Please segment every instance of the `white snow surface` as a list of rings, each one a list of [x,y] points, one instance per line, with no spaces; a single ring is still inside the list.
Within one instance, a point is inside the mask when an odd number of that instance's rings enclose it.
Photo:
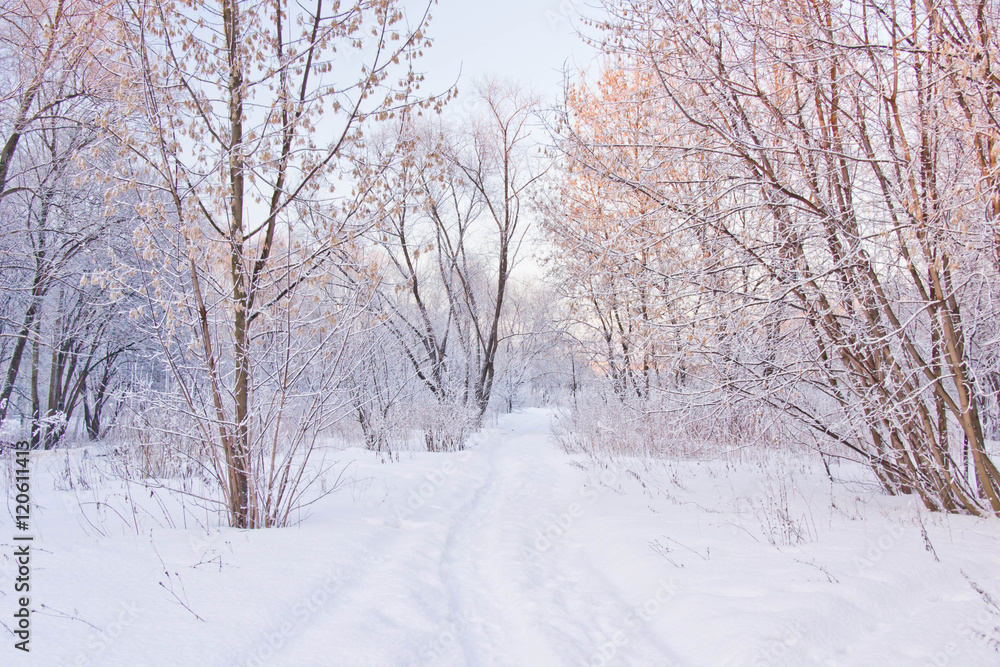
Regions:
[[[36,453],[33,457],[32,635],[29,655],[13,649],[14,638],[1,626],[0,665],[195,666],[511,665],[788,666],[1000,665],[1000,520],[926,513],[913,498],[881,495],[860,466],[832,465],[833,484],[816,455],[780,453],[704,459],[601,459],[565,453],[551,437],[553,411],[530,410],[501,418],[477,435],[466,450],[452,453],[403,453],[397,463],[358,448],[335,453],[350,483],[316,503],[297,527],[251,531],[199,526],[159,492],[132,485],[128,503],[119,484],[90,475],[81,451]],[[0,512],[0,621],[10,628],[14,608],[13,503],[8,485],[8,512]]]

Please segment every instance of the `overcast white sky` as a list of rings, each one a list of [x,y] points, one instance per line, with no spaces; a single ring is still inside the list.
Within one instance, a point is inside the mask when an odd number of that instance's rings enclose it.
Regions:
[[[586,66],[593,58],[592,52],[575,33],[581,12],[590,15],[595,12],[586,5],[596,0],[441,0],[433,7],[430,32],[435,44],[425,55],[420,67],[427,72],[428,92],[438,92],[458,79],[460,93],[472,92],[474,80],[488,76],[497,75],[511,78],[524,84],[553,103],[560,96],[562,79],[561,70],[564,66]]]

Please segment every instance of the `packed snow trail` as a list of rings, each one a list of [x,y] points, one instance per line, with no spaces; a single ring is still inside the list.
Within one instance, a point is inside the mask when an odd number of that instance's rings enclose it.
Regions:
[[[864,481],[864,468],[834,468],[840,478],[859,482],[831,484],[820,461],[786,452],[767,458],[700,460],[596,459],[568,455],[551,439],[553,412],[530,410],[505,417],[476,435],[464,451],[448,453],[404,452],[396,463],[363,449],[333,450],[348,484],[316,503],[294,528],[252,531],[199,528],[190,506],[180,511],[177,497],[101,475],[94,458],[79,452],[39,452],[33,459],[37,534],[32,551],[32,654],[26,655],[0,644],[0,665],[126,667],[493,667],[760,667],[1000,666],[1000,533],[998,520],[925,513],[911,498],[888,498]],[[14,581],[12,523],[0,523],[0,621],[12,618]]]
[[[632,601],[588,561],[587,555],[573,539],[573,524],[581,519],[589,496],[587,475],[549,441],[549,413],[541,412],[514,427],[489,430],[483,442],[465,451],[444,458],[394,512],[393,531],[376,547],[378,558],[355,591],[348,591],[286,648],[275,665],[325,664],[321,647],[337,636],[371,638],[362,655],[343,656],[344,664],[399,665],[476,665],[547,666],[599,664],[621,653],[621,647],[607,644],[636,604],[668,595],[669,584],[632,591]],[[639,665],[680,665],[659,639],[643,628],[643,618],[634,616],[635,637],[619,638]],[[372,612],[359,614],[355,602]]]
[[[442,581],[450,594],[451,611],[456,623],[463,620],[467,630],[461,634],[462,653],[451,664],[579,665],[589,663],[594,652],[612,633],[611,623],[629,616],[630,607],[623,594],[589,563],[579,544],[572,542],[573,523],[583,516],[585,502],[578,491],[587,487],[579,470],[568,466],[565,457],[551,454],[553,445],[538,437],[548,430],[539,428],[485,446],[482,454],[488,458],[490,475],[473,499],[452,524],[441,565]],[[653,637],[640,634],[632,643],[633,654],[644,656],[646,664],[672,664],[664,647]],[[656,589],[650,589],[643,597],[650,598]]]

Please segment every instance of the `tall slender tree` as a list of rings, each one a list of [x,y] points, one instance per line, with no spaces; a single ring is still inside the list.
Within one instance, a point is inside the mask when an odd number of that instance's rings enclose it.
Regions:
[[[326,269],[357,230],[369,183],[343,161],[347,154],[363,145],[365,125],[418,105],[428,109],[435,100],[415,98],[421,79],[413,61],[427,45],[427,9],[413,19],[393,0],[367,0],[346,5],[318,0],[310,5],[286,1],[204,0],[180,3],[128,0],[122,3],[121,40],[127,45],[124,70],[138,73],[120,93],[134,113],[115,133],[122,150],[122,174],[129,188],[147,193],[139,212],[146,222],[134,239],[149,305],[144,314],[162,342],[184,398],[185,410],[196,419],[200,439],[221,455],[216,467],[233,527],[269,526],[286,515],[272,503],[276,486],[264,478],[298,479],[287,467],[274,471],[275,452],[262,457],[264,443],[275,449],[280,415],[260,412],[289,390],[322,351],[324,325],[314,319],[316,339],[305,333],[305,318],[323,318],[312,298],[329,277]],[[274,373],[265,373],[261,362],[277,339],[289,360]],[[312,386],[310,397],[323,393]],[[189,343],[199,351],[190,357]]]

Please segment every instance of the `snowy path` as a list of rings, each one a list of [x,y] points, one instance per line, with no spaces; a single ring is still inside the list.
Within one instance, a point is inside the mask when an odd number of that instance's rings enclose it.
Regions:
[[[573,523],[583,517],[587,477],[549,442],[546,414],[509,433],[495,434],[484,443],[424,473],[422,483],[393,514],[403,520],[388,522],[396,528],[372,547],[378,555],[367,572],[281,656],[280,665],[316,664],[316,647],[334,635],[382,637],[378,645],[365,648],[367,655],[344,664],[511,665],[577,665],[601,662],[598,649],[616,629],[613,624],[629,616],[632,608],[623,595],[589,560],[579,543],[572,542]],[[655,635],[639,632],[629,646],[648,665],[676,665]],[[355,602],[376,610],[377,622],[351,611]],[[636,603],[655,595],[655,589],[636,592]]]
[[[1000,665],[1000,546],[998,521],[922,514],[905,498],[887,498],[859,484],[830,485],[819,464],[790,459],[768,464],[691,461],[625,461],[594,467],[564,453],[551,439],[551,412],[530,409],[481,432],[466,451],[447,454],[406,453],[394,464],[357,448],[338,455],[354,483],[323,499],[300,526],[283,530],[205,532],[166,525],[158,502],[140,488],[128,497],[57,452],[39,454],[36,470],[38,536],[33,557],[33,649],[28,659],[0,644],[0,665],[135,667],[358,667],[623,666],[650,667],[880,667]],[[0,618],[11,618],[13,571],[6,542],[0,560]],[[786,519],[806,536],[793,544],[773,539]],[[787,507],[775,502],[787,482]],[[0,522],[0,542],[12,527]]]
[[[453,664],[487,665],[492,664],[550,665],[583,664],[589,661],[588,649],[598,646],[608,635],[607,619],[625,618],[630,610],[621,593],[588,560],[580,545],[571,542],[572,524],[582,512],[583,503],[571,493],[583,487],[583,478],[558,457],[547,451],[553,445],[540,443],[536,433],[528,433],[485,448],[489,463],[489,477],[451,529],[441,569],[442,579],[451,596],[453,618],[469,628],[461,637],[462,655]],[[665,660],[654,661],[662,652],[654,638],[645,637],[647,664],[666,664]],[[581,512],[571,511],[570,506],[580,507]]]

